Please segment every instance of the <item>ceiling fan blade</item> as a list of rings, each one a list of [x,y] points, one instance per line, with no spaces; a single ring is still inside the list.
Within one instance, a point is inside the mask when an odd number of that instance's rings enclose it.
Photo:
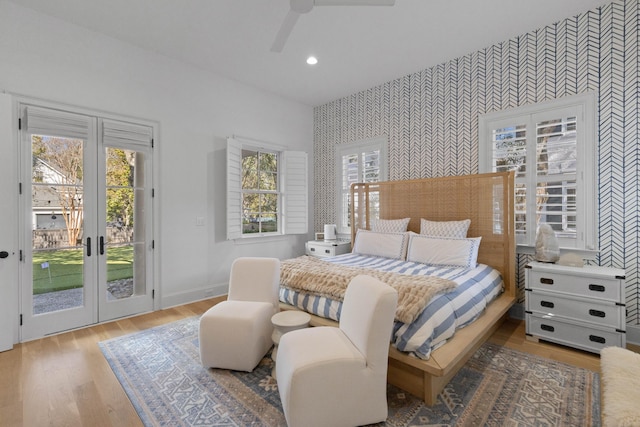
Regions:
[[[365,6],[392,6],[395,4],[395,0],[314,0],[314,6],[337,6],[341,5],[346,6],[356,6],[360,5]]]
[[[300,15],[300,14],[292,10],[290,10],[285,17],[284,21],[277,34],[274,43],[272,44],[271,51],[274,52],[281,52],[288,38]]]
[[[341,5],[346,6],[393,6],[396,0],[290,0],[290,6],[291,8],[285,17],[285,19],[278,32],[271,48],[271,52],[281,52],[300,15],[304,13],[308,13],[315,6],[326,6],[333,5],[337,6]]]

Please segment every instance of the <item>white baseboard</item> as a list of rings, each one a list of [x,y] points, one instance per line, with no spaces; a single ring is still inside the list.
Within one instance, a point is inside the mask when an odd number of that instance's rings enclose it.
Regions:
[[[640,345],[640,326],[636,325],[631,325],[627,324],[626,329],[626,339],[627,343],[633,344],[636,345]]]
[[[203,288],[182,292],[162,296],[161,301],[161,309],[163,309],[186,304],[218,296],[226,295],[228,292],[228,283],[222,284],[214,285]]]

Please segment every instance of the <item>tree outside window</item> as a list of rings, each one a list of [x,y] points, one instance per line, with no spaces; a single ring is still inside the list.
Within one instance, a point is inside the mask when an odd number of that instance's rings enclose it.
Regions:
[[[129,228],[133,226],[134,214],[134,171],[136,160],[136,152],[117,148],[107,148],[106,152],[107,156],[106,161],[107,175],[106,173],[107,196],[107,223],[118,228]]]
[[[279,231],[278,210],[280,203],[280,197],[278,183],[278,153],[271,152],[242,149],[242,177],[241,181],[242,191],[242,234],[263,233],[275,233]]]
[[[48,201],[49,205],[60,210],[66,227],[68,246],[75,246],[81,238],[83,215],[83,141],[78,139],[64,138],[36,135],[32,135],[32,164],[34,193],[34,205],[42,205],[41,201],[35,199],[46,196],[47,192],[55,194],[55,199]]]

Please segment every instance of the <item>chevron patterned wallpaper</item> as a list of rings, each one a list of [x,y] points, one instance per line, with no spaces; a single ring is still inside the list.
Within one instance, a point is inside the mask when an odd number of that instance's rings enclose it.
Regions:
[[[621,0],[425,70],[420,71],[318,107],[314,108],[315,226],[317,231],[325,223],[334,223],[335,189],[334,146],[386,134],[389,139],[389,172],[391,180],[397,180],[478,173],[478,115],[485,113],[594,90],[599,100],[598,190],[600,255],[595,264],[618,267],[626,269],[627,322],[640,325],[639,305],[640,197],[640,146],[638,141],[640,129],[640,61],[638,56],[640,35],[640,0]],[[522,254],[518,259],[519,301],[524,301],[524,265],[531,260]]]

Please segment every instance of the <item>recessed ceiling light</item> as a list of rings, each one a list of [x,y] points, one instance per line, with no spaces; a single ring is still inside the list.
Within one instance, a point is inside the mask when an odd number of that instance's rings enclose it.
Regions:
[[[313,65],[317,64],[318,61],[316,57],[312,56],[309,56],[306,61],[308,65]]]

